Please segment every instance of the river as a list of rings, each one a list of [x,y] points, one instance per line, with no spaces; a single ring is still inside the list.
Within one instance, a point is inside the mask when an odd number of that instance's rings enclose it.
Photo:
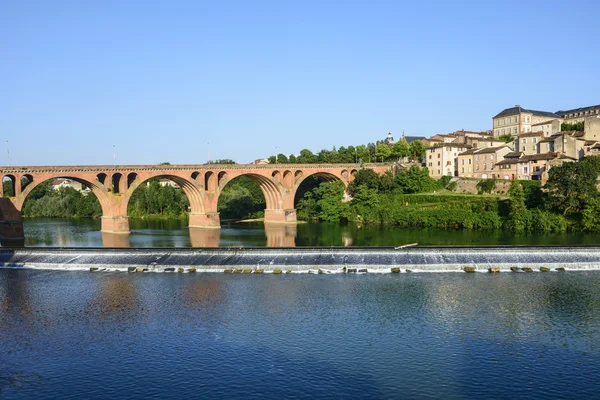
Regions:
[[[0,269],[0,399],[42,399],[253,398],[270,399],[293,398],[322,399],[336,398],[553,399],[557,398],[596,399],[600,388],[600,272],[583,272],[516,274],[461,274],[451,273],[332,275],[290,274],[286,275],[184,274],[171,273],[133,274],[114,272],[95,273]]]
[[[154,220],[130,219],[131,234],[127,235],[104,234],[100,232],[100,221],[91,219],[53,220],[32,219],[24,221],[25,239],[25,246],[80,247],[138,247],[142,248],[159,247],[265,247],[324,246],[396,246],[414,243],[422,245],[600,245],[600,234],[567,233],[561,234],[537,234],[517,235],[496,231],[482,231],[427,229],[400,229],[391,227],[343,225],[330,223],[300,223],[296,225],[241,222],[224,223],[220,229],[212,229],[188,228],[185,222],[178,220]]]

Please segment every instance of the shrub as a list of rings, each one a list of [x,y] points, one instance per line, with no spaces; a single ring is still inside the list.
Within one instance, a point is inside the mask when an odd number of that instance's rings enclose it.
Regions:
[[[495,190],[496,184],[496,180],[494,179],[482,179],[477,183],[476,187],[478,191],[478,194],[488,193],[491,194]]]

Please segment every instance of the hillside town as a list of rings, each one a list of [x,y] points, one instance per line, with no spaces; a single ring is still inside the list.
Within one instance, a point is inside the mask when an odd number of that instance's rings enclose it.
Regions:
[[[447,134],[438,134],[422,140],[427,146],[424,165],[429,169],[429,173],[432,178],[447,176],[482,179],[525,180],[538,180],[545,182],[548,178],[549,168],[570,161],[577,161],[587,156],[600,154],[600,105],[551,112],[526,109],[518,105],[501,111],[492,118],[492,130],[477,132],[461,130]]]

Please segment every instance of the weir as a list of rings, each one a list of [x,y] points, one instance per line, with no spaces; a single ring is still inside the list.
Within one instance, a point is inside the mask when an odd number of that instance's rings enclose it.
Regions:
[[[365,269],[369,272],[389,272],[391,268],[415,271],[462,271],[466,269],[486,271],[490,268],[507,271],[516,269],[564,268],[571,270],[581,270],[600,269],[600,246],[507,247],[422,247],[398,249],[392,248],[281,248],[275,249],[253,248],[187,249],[109,249],[90,248],[80,249],[36,248],[0,249],[0,266],[12,268],[30,268],[80,270],[87,269],[128,270],[132,268],[159,272],[181,268],[202,271],[222,271],[226,269],[248,269],[268,272],[275,270],[306,271],[317,269],[329,271],[343,271],[347,269]]]

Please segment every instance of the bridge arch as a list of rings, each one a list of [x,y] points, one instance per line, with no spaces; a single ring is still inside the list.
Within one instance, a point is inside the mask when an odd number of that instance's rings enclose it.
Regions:
[[[318,186],[317,180],[321,182],[334,182],[339,181],[343,183],[346,191],[348,187],[348,171],[344,169],[340,171],[338,176],[336,173],[325,171],[317,171],[305,173],[300,174],[296,173],[296,177],[293,192],[291,208],[295,209],[298,202],[305,193],[312,190],[316,186]],[[315,182],[311,182],[314,178]]]
[[[141,178],[139,177],[131,183],[125,194],[124,200],[120,207],[121,215],[126,216],[130,200],[135,190],[152,179],[166,179],[173,182],[179,186],[186,196],[190,204],[190,209],[192,213],[197,213],[201,214],[205,213],[205,209],[202,194],[198,186],[191,181],[183,177],[172,174],[163,173],[161,174],[154,174]]]
[[[278,185],[274,181],[274,180],[266,176],[256,173],[243,173],[235,176],[235,178],[239,177],[244,176],[250,179],[257,184],[263,193],[265,200],[267,209],[278,209],[282,208],[283,203],[283,199]],[[218,202],[218,196],[217,199]]]
[[[111,209],[109,200],[104,187],[92,181],[80,177],[76,177],[69,174],[56,174],[49,177],[45,175],[44,179],[36,180],[32,180],[26,186],[19,196],[15,197],[13,203],[16,209],[21,213],[26,200],[33,190],[42,184],[49,181],[53,181],[57,179],[67,179],[79,183],[83,186],[90,188],[91,192],[97,199],[101,206],[103,215],[111,215]]]

